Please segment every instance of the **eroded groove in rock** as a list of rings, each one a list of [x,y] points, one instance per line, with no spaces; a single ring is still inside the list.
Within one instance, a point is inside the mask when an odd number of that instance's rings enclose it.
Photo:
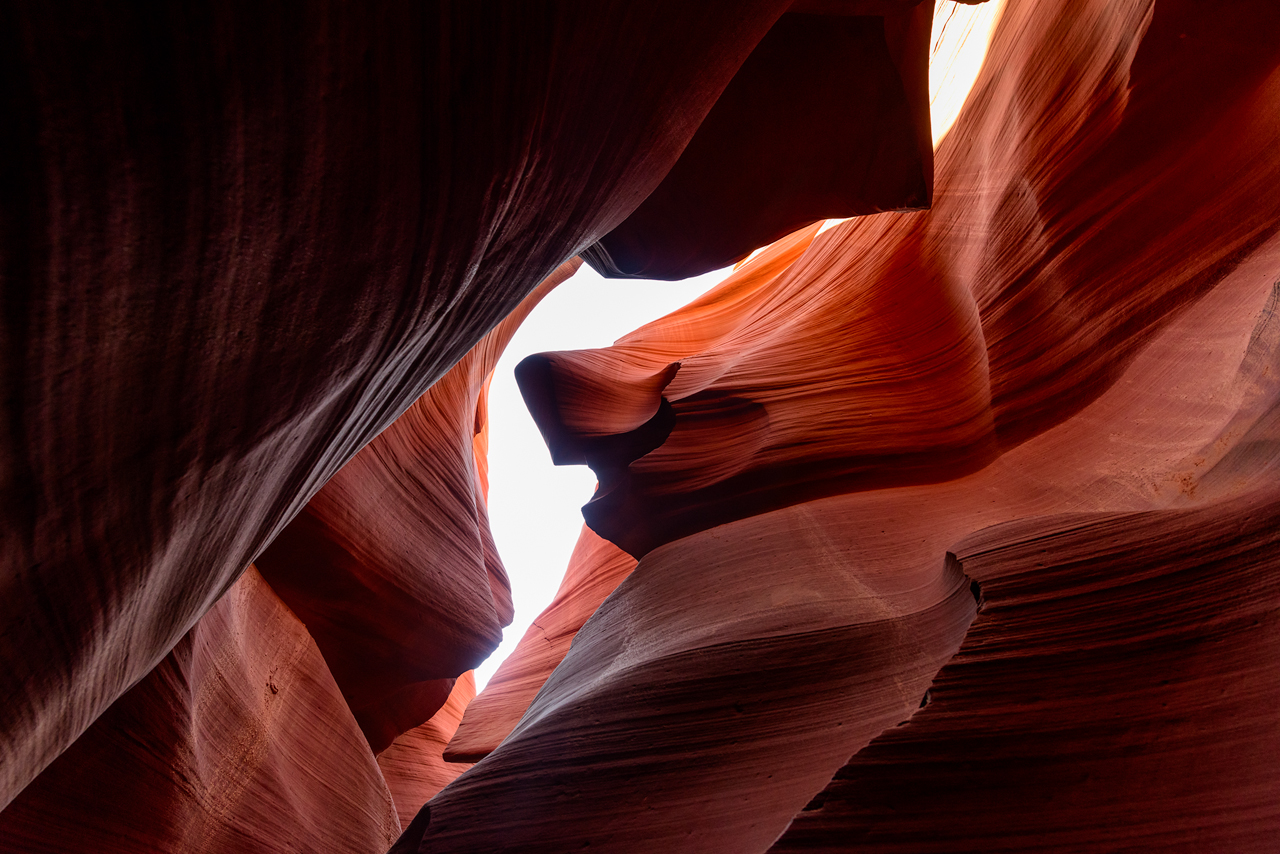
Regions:
[[[998,850],[1075,851],[1262,851],[1280,831],[1280,810],[1273,796],[1280,784],[1280,731],[1274,714],[1280,695],[1274,664],[1280,649],[1280,494],[1269,488],[1202,509],[1064,516],[1013,523],[981,531],[957,548],[966,572],[981,580],[986,603],[959,652],[933,682],[930,704],[902,727],[888,731],[841,769],[812,810],[802,812],[772,851],[973,852]]]
[[[589,535],[558,600],[456,740],[460,755],[486,757],[462,775],[442,756],[471,688],[459,675],[494,645],[512,603],[484,513],[487,351],[510,329],[481,338],[567,256],[592,245],[611,264],[671,272],[744,256],[752,244],[829,213],[830,191],[851,210],[911,204],[928,177],[917,45],[928,7],[905,0],[733,3],[315,6],[301,12],[223,3],[144,10],[0,6],[0,401],[0,830],[0,849],[132,851],[383,851],[419,804],[395,851],[763,852],[769,850],[1265,850],[1280,833],[1277,523],[1280,450],[1280,5],[1259,0],[1009,0],[978,87],[938,152],[935,209],[802,227],[762,250],[704,298],[602,350],[535,356],[522,387],[557,461],[592,464],[602,484],[585,515],[620,551]],[[870,171],[823,180],[824,153],[837,148]],[[867,75],[802,78],[861,61]]]
[[[1280,239],[1276,237],[1152,338],[1108,391],[1063,424],[1012,449],[979,473],[941,484],[855,493],[815,501],[716,528],[662,547],[646,557],[578,636],[573,649],[509,740],[432,802],[432,822],[444,825],[440,839],[429,829],[422,851],[464,851],[503,845],[501,833],[511,831],[517,845],[591,844],[615,852],[652,851],[656,842],[634,823],[656,823],[672,836],[660,845],[678,850],[765,851],[773,839],[753,844],[743,836],[717,848],[714,829],[744,818],[733,806],[749,804],[754,820],[784,806],[799,811],[819,790],[803,777],[817,762],[795,744],[821,742],[834,751],[844,737],[841,714],[862,718],[857,704],[839,691],[849,658],[826,662],[803,676],[816,681],[802,689],[788,681],[790,656],[805,662],[806,630],[822,622],[794,610],[797,601],[831,609],[829,619],[846,619],[857,610],[833,592],[865,575],[913,590],[921,573],[937,572],[945,553],[969,533],[1007,520],[1080,510],[1128,512],[1198,500],[1207,493],[1187,488],[1199,471],[1192,458],[1197,449],[1235,442],[1226,431],[1251,387],[1236,380],[1269,329],[1268,303],[1280,255]],[[749,712],[758,696],[766,706],[790,689],[786,709],[773,715],[767,737],[741,727],[734,702]],[[913,715],[936,670],[920,669],[918,682],[865,738]],[[738,739],[743,755],[758,750],[741,774],[697,770],[725,767],[721,742]],[[715,647],[743,625],[756,632],[776,621],[750,653]],[[902,650],[881,636],[866,640],[870,657],[896,672]],[[673,810],[650,811],[644,805],[665,792],[689,794]],[[709,704],[703,715],[667,713],[684,702]],[[967,609],[977,607],[969,585],[961,579],[956,594]],[[867,608],[892,601],[882,589],[867,589]],[[679,746],[655,756],[645,752],[654,739]],[[589,641],[594,620],[614,632]],[[545,788],[552,802],[530,801],[528,792]],[[1244,487],[1267,482],[1261,470]],[[708,694],[725,705],[720,718]],[[768,745],[788,744],[772,755]]]
[[[584,526],[571,557],[563,580],[552,603],[534,620],[516,648],[498,668],[483,691],[469,705],[444,755],[457,761],[475,761],[487,755],[511,732],[547,679],[564,658],[578,631],[605,599],[635,568],[636,560]]]
[[[573,258],[545,280],[401,417],[367,446],[320,490],[257,560],[261,572],[314,636],[375,754],[388,746],[396,737],[429,719],[451,694],[453,678],[481,663],[501,641],[501,629],[513,618],[509,584],[489,531],[481,453],[475,451],[487,423],[484,388],[511,335],[544,296],[574,273],[582,262]]]
[[[13,821],[16,850],[65,850],[74,831],[115,851],[270,850],[275,845],[302,850],[379,851],[395,838],[422,805],[468,766],[443,760],[443,751],[476,687],[469,671],[457,679],[459,662],[477,654],[467,639],[511,618],[509,588],[487,524],[487,382],[507,341],[534,306],[581,265],[573,258],[549,277],[427,393],[320,492],[283,538],[288,547],[268,549],[268,571],[252,570],[185,641],[215,652],[222,665],[208,678],[182,652],[171,655],[72,746],[67,759],[42,774],[3,817]],[[302,700],[286,708],[241,708],[256,690],[260,659],[289,655],[306,650],[307,677],[325,687],[313,710]],[[313,818],[317,826],[288,824],[275,842],[267,823],[273,809]],[[306,757],[298,755],[309,738],[333,740]],[[187,780],[193,749],[200,772],[194,785]],[[261,769],[261,755],[278,748],[284,754]],[[150,809],[173,812],[173,821],[153,821]],[[58,830],[41,833],[39,816],[51,817]],[[191,685],[190,697],[171,689],[175,679]],[[369,745],[353,743],[352,717]],[[274,675],[266,686],[274,696],[282,687]],[[394,799],[390,823],[382,806]],[[192,816],[199,811],[216,813],[212,820]],[[370,774],[373,752],[382,753]]]
[[[738,67],[787,6],[785,0],[616,6],[348,5],[267,9],[254,4],[206,3],[148,10],[39,4],[0,9],[0,187],[0,274],[3,278],[0,462],[0,597],[5,609],[0,685],[0,806],[7,802],[175,645],[325,481],[397,417],[557,265],[622,221],[663,178]]]
[[[861,612],[836,592],[871,577],[908,583],[973,532],[1009,521],[1087,512],[1115,521],[1115,543],[1143,536],[1143,519],[1229,519],[1241,506],[1215,503],[1267,484],[1268,467],[1247,467],[1230,453],[1259,450],[1276,396],[1260,366],[1272,353],[1268,302],[1280,263],[1280,197],[1245,203],[1280,177],[1268,147],[1280,139],[1280,40],[1269,38],[1250,57],[1235,57],[1233,43],[1280,32],[1280,10],[1241,3],[1210,12],[1186,3],[1014,3],[1009,5],[975,96],[939,152],[938,207],[926,215],[888,215],[797,233],[743,265],[721,288],[602,351],[550,354],[553,426],[571,447],[615,413],[560,390],[645,381],[673,362],[680,367],[661,392],[678,414],[670,439],[600,490],[618,504],[586,509],[591,524],[643,558],[578,635],[569,653],[507,740],[432,801],[421,828],[424,853],[512,848],[761,852],[769,849],[776,811],[812,802],[811,773],[845,745],[840,713],[881,722],[855,743],[908,731],[937,712],[945,697],[935,686],[919,709],[930,675],[886,637],[867,638],[865,664],[920,678],[891,716],[871,691],[844,694],[849,661],[824,660],[807,644],[834,623],[849,627]],[[1258,770],[1222,838],[1251,842],[1274,830],[1273,813],[1248,808],[1277,783]],[[1169,813],[1132,821],[1101,809],[1122,831],[1189,848],[1196,835]],[[1176,671],[1175,646],[1215,619],[1211,607],[1151,638],[1153,672]],[[1213,804],[1217,772],[1195,777],[1195,762],[1214,763],[1214,743],[1186,741],[1179,747],[1185,784]],[[1232,654],[1215,662],[1229,685],[1233,669],[1268,698],[1279,683],[1267,672]],[[1205,448],[1231,463],[1228,486],[1214,485]],[[1142,750],[1144,735],[1130,730],[1099,750]],[[886,805],[903,817],[903,851],[912,850],[909,800]],[[999,848],[998,822],[976,835],[975,851]],[[749,717],[782,697],[788,706],[767,724]],[[988,614],[999,599],[988,578],[977,573]],[[1125,621],[1124,593],[1106,614],[1124,632]],[[866,607],[885,607],[892,597],[868,587]],[[983,821],[985,804],[969,800],[969,825]],[[863,464],[826,455],[843,443]],[[1034,814],[1035,785],[1026,785],[1022,810]],[[1259,515],[1276,503],[1269,492],[1255,494]],[[837,494],[815,499],[809,476]],[[1099,567],[1115,557],[1094,537]],[[827,614],[790,612],[798,599]],[[889,452],[917,441],[919,457]],[[1050,839],[1065,851],[1085,836]],[[799,673],[813,682],[803,691],[787,680]],[[837,828],[822,844],[848,846]],[[1008,815],[1012,828],[1038,820]],[[1092,627],[1109,643],[1106,620]],[[1001,796],[994,769],[989,797]]]
[[[773,265],[752,274],[768,253],[751,260],[713,293],[600,351],[548,354],[555,362],[546,404],[530,408],[565,447],[610,431],[610,408],[578,395],[580,389],[645,384],[662,366],[679,362],[679,371],[661,393],[675,409],[675,426],[664,444],[623,471],[600,471],[601,490],[583,512],[592,528],[634,555],[698,530],[818,496],[956,478],[989,463],[997,454],[1073,415],[1104,390],[1150,337],[1209,289],[1280,227],[1280,162],[1270,154],[1280,142],[1280,10],[1269,4],[1235,2],[1214,11],[1176,0],[1089,3],[1009,3],[968,106],[938,151],[937,202],[931,212],[852,219],[818,236],[797,256],[807,230],[776,247]]]
[[[321,654],[303,627],[252,566],[156,669],[120,699],[0,815],[0,852],[95,851],[103,854],[260,852],[299,851],[369,852],[385,850],[401,831],[389,791]]]
[[[432,800],[421,851],[564,851],[586,846],[611,851],[758,851],[766,848],[848,755],[912,713],[940,665],[956,651],[976,608],[967,579],[939,553],[913,564],[865,564],[860,560],[859,531],[839,515],[805,506],[735,523],[671,544],[645,557],[577,634],[569,651],[512,733],[492,752]]]
[[[470,671],[459,677],[444,705],[426,722],[401,735],[377,757],[377,762],[392,796],[402,827],[407,828],[418,811],[426,802],[470,766],[465,762],[445,761],[445,747],[453,736],[466,709],[476,696],[474,675]]]

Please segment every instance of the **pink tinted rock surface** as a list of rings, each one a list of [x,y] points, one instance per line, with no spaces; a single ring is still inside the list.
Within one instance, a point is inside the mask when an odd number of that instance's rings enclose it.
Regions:
[[[766,848],[848,755],[911,714],[938,668],[956,651],[976,608],[967,578],[940,559],[909,568],[858,566],[856,532],[839,515],[824,517],[799,508],[696,535],[647,555],[578,633],[568,653],[510,735],[495,750],[428,803],[420,851],[566,851],[588,846],[614,850],[748,851]]]
[[[1270,488],[1202,509],[1050,517],[988,528],[957,546],[963,568],[981,582],[985,604],[959,653],[936,677],[928,707],[854,757],[769,851],[985,852],[994,850],[1078,851],[1267,851],[1274,845],[1280,814],[1274,795],[1280,785],[1280,727],[1274,714],[1280,695],[1274,664],[1280,649],[1280,494]]]
[[[574,273],[581,262],[575,259],[564,263],[393,424],[337,473],[260,556],[258,564],[267,580],[306,625],[319,646],[375,753],[434,714],[449,695],[454,677],[482,662],[500,642],[502,629],[512,618],[511,590],[488,526],[485,482],[480,473],[487,408],[484,402],[487,379],[515,330],[543,296]]]
[[[257,850],[379,851],[387,847],[415,812],[467,766],[444,761],[442,753],[475,689],[472,675],[451,669],[468,648],[447,627],[483,632],[485,622],[427,620],[445,602],[460,608],[468,604],[464,591],[493,611],[510,605],[500,564],[495,564],[484,509],[487,376],[514,330],[542,297],[578,268],[576,258],[550,276],[399,420],[311,501],[342,525],[320,544],[361,542],[360,562],[348,552],[311,547],[307,573],[272,572],[272,579],[299,607],[292,613],[254,567],[168,658],[96,723],[0,817],[0,828],[12,828],[15,850],[64,851],[82,836],[112,851]],[[282,711],[273,699],[282,689],[280,656],[289,661],[305,651],[306,676],[324,688],[321,698],[289,692]],[[416,594],[416,611],[394,621],[389,607],[379,614],[360,593],[370,575],[400,589],[384,593],[391,602]],[[435,668],[446,675],[432,681],[395,681],[396,669],[374,667],[376,650],[389,650],[402,667]],[[245,708],[244,696],[259,690],[260,658],[271,662],[266,708]],[[190,654],[193,644],[226,664],[211,672]],[[281,820],[278,834],[269,824],[274,810],[289,810],[300,826]],[[333,613],[350,621],[346,635],[333,630]],[[370,823],[368,803],[379,804],[379,823]],[[188,781],[192,760],[200,768],[196,787]],[[263,768],[260,754],[284,753]],[[369,686],[392,683],[371,700]],[[333,663],[349,667],[335,683]],[[377,493],[376,509],[358,499]],[[363,682],[350,679],[364,665]],[[450,550],[460,539],[472,548]],[[323,741],[307,753],[308,739]],[[472,500],[456,502],[459,491]]]
[[[936,155],[935,209],[799,229],[762,252],[710,295],[601,351],[543,354],[521,368],[523,389],[558,462],[590,462],[601,476],[588,523],[640,562],[605,598],[626,561],[607,548],[565,587],[554,655],[516,658],[508,697],[476,711],[475,752],[491,751],[419,809],[394,851],[764,852],[770,850],[1265,850],[1277,836],[1276,490],[1280,445],[1280,7],[1257,0],[1009,0],[978,87]],[[565,258],[624,229],[649,198],[673,264],[703,264],[827,213],[805,147],[850,116],[778,118],[847,85],[891,79],[873,62],[865,80],[806,78],[754,115],[731,94],[800,14],[907,15],[908,3],[652,4],[641,7],[384,6],[287,12],[192,5],[144,13],[35,6],[0,10],[0,305],[0,554],[0,804],[0,843],[16,850],[379,850],[451,769],[440,754],[467,690],[450,683],[493,644],[510,603],[483,517],[484,373],[467,361],[433,393],[447,412],[426,413],[416,400]],[[275,594],[248,565],[282,529]],[[914,152],[878,151],[910,172],[926,160],[912,112]],[[781,141],[768,166],[744,175],[742,152]],[[875,115],[892,119],[920,103],[889,99]],[[855,137],[905,141],[901,122]],[[402,414],[404,423],[380,445],[368,441]],[[319,488],[366,444],[349,473]],[[534,689],[573,632],[558,668]]]
[[[570,559],[563,581],[553,601],[532,623],[514,651],[504,660],[479,696],[467,706],[460,725],[449,743],[445,756],[461,761],[474,761],[488,754],[511,732],[547,679],[567,653],[578,631],[605,599],[635,568],[636,560],[584,526]]]
[[[851,220],[821,235],[803,230],[757,256],[706,297],[603,350],[536,356],[521,369],[522,389],[558,461],[591,463],[602,480],[587,523],[641,560],[590,620],[508,739],[427,805],[398,845],[427,853],[480,850],[726,851],[815,850],[1023,850],[1043,844],[1051,850],[1259,850],[1280,831],[1270,757],[1277,743],[1273,654],[1276,427],[1276,280],[1280,272],[1280,8],[1261,3],[1038,3],[1010,1],[969,104],[939,150],[934,210]],[[825,792],[812,782],[844,764]],[[916,809],[917,787],[938,810]],[[971,629],[974,592],[986,602]]]
[[[464,711],[476,696],[474,674],[469,671],[458,678],[446,702],[428,721],[401,735],[377,757],[377,762],[393,798],[401,824],[407,827],[421,806],[469,767],[469,763],[446,761],[444,757],[445,746],[456,731]]]
[[[155,667],[326,481],[405,410],[561,262],[614,228],[661,181],[737,69],[788,3],[736,2],[561,6],[326,5],[288,9],[221,3],[143,10],[24,5],[0,12],[0,188],[0,274],[3,278],[0,462],[0,806],[7,803],[123,693]]]
[[[1123,590],[1145,578],[1135,556],[1111,562],[1108,542],[1122,543],[1128,526],[1169,520],[1167,549],[1181,549],[1183,525],[1200,520],[1227,538],[1247,523],[1259,538],[1257,566],[1242,566],[1255,610],[1280,607],[1269,584],[1267,492],[1219,517],[1209,486],[1220,478],[1201,453],[1206,447],[1233,461],[1280,403],[1274,379],[1254,369],[1264,354],[1280,352],[1273,283],[1280,266],[1280,238],[1273,238],[1167,326],[1138,353],[1111,388],[1067,421],[1012,449],[977,473],[945,483],[828,497],[717,527],[661,547],[645,557],[579,633],[572,649],[508,740],[428,804],[421,851],[503,850],[551,850],[583,844],[609,851],[766,851],[787,822],[775,816],[801,811],[823,787],[811,788],[842,748],[857,748],[916,715],[926,688],[932,710],[936,685],[924,662],[906,666],[948,622],[937,608],[904,617],[892,607],[908,590],[919,596],[968,564],[947,561],[948,551],[967,555],[966,537],[1012,519],[1052,521],[1064,513],[1106,514],[1120,530],[1092,538],[1093,556],[1071,560],[1069,573],[1046,578],[1045,602],[1073,614],[1072,600],[1095,588]],[[1211,804],[1237,798],[1224,833],[1209,839],[1249,839],[1276,831],[1270,813],[1248,810],[1255,792],[1271,790],[1266,769],[1254,763],[1237,790],[1222,775],[1198,773],[1198,762],[1225,763],[1219,753],[1252,750],[1252,743],[1195,737],[1205,718],[1175,718],[1164,731],[1188,745],[1174,759],[1186,789]],[[1161,610],[1164,632],[1149,643],[1150,678],[1166,678],[1182,645],[1218,637],[1214,597],[1180,617]],[[1109,655],[1124,663],[1127,625],[1114,619],[1117,605],[1093,622],[1080,617],[1071,645],[1099,644],[1099,668]],[[1273,669],[1259,669],[1233,653],[1218,662],[1263,694],[1276,688]],[[860,610],[902,619],[891,636],[830,624],[853,620]],[[1269,470],[1230,468],[1232,495],[1250,495],[1268,483]],[[1161,843],[1194,851],[1200,835],[1177,823],[1154,829]],[[1258,744],[1269,744],[1275,719],[1264,702],[1247,721]],[[1086,563],[1113,567],[1082,590],[1065,583]],[[1140,718],[1121,736],[1133,754],[1146,750],[1148,726]],[[1089,825],[1091,811],[1113,788],[1103,787],[1081,802],[1075,825]],[[1062,633],[1059,622],[1040,625],[1033,610],[1021,630],[1051,639]],[[846,850],[849,825],[836,825],[820,850]],[[875,666],[908,678],[889,689],[864,671]],[[960,576],[952,603],[972,606],[970,579]],[[1256,662],[1268,660],[1266,636],[1246,634],[1231,643],[1259,642]],[[1224,432],[1247,409],[1257,415],[1250,430]],[[883,813],[915,814],[908,801],[884,801]],[[1136,828],[1147,822],[1137,797],[1128,821]],[[1036,827],[1031,792],[1019,822]],[[974,825],[991,812],[970,797]],[[1090,844],[1106,851],[1115,823]],[[1171,709],[1199,701],[1189,695],[1168,697]],[[1055,811],[1046,810],[1040,832],[1053,833]],[[1011,742],[1005,760],[1017,770],[1017,742]],[[972,836],[990,850],[994,829]],[[998,729],[976,751],[1000,745]],[[923,838],[917,833],[895,850],[908,851]],[[976,571],[969,577],[986,586],[994,576]],[[946,783],[963,787],[963,765]],[[962,633],[972,610],[954,616]],[[1037,570],[1019,562],[1030,585]]]
[[[305,629],[252,566],[154,671],[122,697],[0,815],[0,852],[174,852],[258,852],[301,851],[368,852],[386,850],[400,830],[388,788],[317,648]]]

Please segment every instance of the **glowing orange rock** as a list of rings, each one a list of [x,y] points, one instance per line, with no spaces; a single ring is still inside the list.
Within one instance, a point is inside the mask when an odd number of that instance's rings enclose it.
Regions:
[[[937,201],[933,211],[851,219],[816,237],[799,231],[743,266],[715,291],[603,350],[542,354],[527,361],[517,375],[532,412],[557,459],[590,463],[602,482],[584,514],[592,529],[634,554],[717,524],[823,495],[955,478],[989,463],[997,454],[1077,412],[1112,382],[1135,351],[1183,307],[1204,293],[1280,224],[1280,197],[1258,189],[1280,183],[1280,162],[1268,154],[1277,132],[1271,83],[1276,51],[1258,41],[1273,25],[1274,12],[1245,5],[1208,23],[1174,3],[1153,16],[1150,2],[1074,6],[1071,12],[1011,4],[968,108],[938,151]],[[1258,49],[1237,51],[1237,38]]]
[[[496,16],[484,7],[419,5],[241,10],[217,3],[155,13],[79,10],[36,4],[6,11],[0,30],[0,115],[0,267],[3,273],[0,463],[0,808],[126,691],[156,666],[324,483],[413,403],[555,267],[625,219],[669,170],[729,80],[789,3],[783,0],[663,2],[633,8],[527,6]]]
[[[1160,850],[1251,850],[1278,832],[1276,752],[1276,571],[1280,324],[1275,286],[1280,250],[1280,7],[1244,1],[1210,9],[1180,0],[1052,3],[1011,0],[967,109],[939,148],[935,209],[923,214],[886,214],[795,234],[759,255],[708,296],[602,350],[537,356],[521,370],[522,388],[555,454],[592,463],[602,481],[587,522],[641,561],[588,622],[510,737],[429,803],[399,844],[420,852],[601,850],[633,852],[777,850],[1105,850],[1152,841]]]
[[[1008,735],[1008,750],[984,764],[981,791],[998,798],[1003,766],[1024,785],[1020,809],[993,813],[1050,835],[1061,812],[1035,810],[1036,785],[1072,804],[1070,766],[1020,763],[1018,751],[1037,738],[1077,758],[1173,806],[1159,774],[1146,789],[1114,753],[1116,743],[1163,758],[1211,810],[1224,806],[1209,793],[1230,791],[1237,800],[1208,838],[1232,841],[1255,839],[1274,829],[1270,814],[1251,810],[1251,792],[1271,791],[1272,764],[1239,757],[1240,781],[1196,770],[1222,751],[1268,749],[1277,735],[1267,702],[1246,707],[1196,698],[1205,684],[1215,693],[1237,674],[1263,699],[1280,688],[1266,662],[1274,627],[1261,614],[1280,606],[1275,584],[1275,498],[1266,489],[1280,463],[1242,468],[1280,403],[1280,382],[1255,369],[1280,341],[1274,274],[1280,263],[1280,237],[1273,238],[1149,341],[1107,391],[1063,424],[1011,449],[981,471],[948,482],[827,497],[724,525],[654,549],[578,634],[571,651],[510,737],[419,814],[422,851],[551,850],[588,843],[611,850],[764,851],[796,811],[796,828],[816,824],[815,850],[839,850],[856,831],[896,810],[897,851],[912,850],[935,828],[907,806],[917,761],[946,775],[927,791],[940,802],[965,781],[963,762],[995,750]],[[924,713],[941,715],[974,661],[987,669],[952,722],[925,732],[938,756],[897,753],[842,801],[843,781],[860,768],[859,751],[819,805],[811,780],[836,769],[839,749],[871,742],[872,759]],[[1021,540],[1008,559],[992,554],[1002,574],[975,563],[976,590],[959,574],[980,547],[965,542],[1002,542],[1003,529],[982,530],[1014,518],[1030,532],[1079,528],[1059,570],[1036,539]],[[1082,715],[1081,692],[1095,709],[1115,697],[1133,727],[1157,726],[1177,747],[1169,752],[1127,731],[1107,748],[1096,736],[1059,742],[1057,731]],[[978,795],[964,796],[971,814],[941,838],[954,848],[992,846],[1002,824],[985,825]],[[1199,839],[1188,824],[1147,817],[1140,799],[1131,822],[1177,847]],[[1094,784],[1070,827],[1112,835],[1116,826],[1085,821],[1118,793],[1114,785]],[[1217,470],[1201,454],[1216,449],[1238,505],[1216,509]],[[1072,682],[1051,696],[1025,693],[1024,682],[1051,684],[1059,667],[1068,668]],[[1186,643],[1206,650],[1205,666],[1180,670],[1171,664]],[[1186,683],[1161,711],[1147,703],[1161,679]],[[953,755],[939,739],[969,724],[983,727]],[[1199,737],[1211,721],[1215,727],[1249,726],[1249,740]],[[963,645],[957,641],[972,613],[972,592],[986,601]],[[901,606],[949,588],[953,592],[932,609]],[[933,685],[929,662],[947,659],[949,647],[961,651]],[[857,806],[878,780],[886,783],[870,814]],[[1113,669],[1139,693],[1131,698],[1108,675]],[[1141,535],[1115,560],[1107,553],[1135,534]],[[1012,661],[1027,678],[1000,679]],[[1088,836],[1061,836],[1064,851]],[[1136,601],[1160,605],[1151,620]],[[1183,563],[1171,556],[1200,541]],[[1245,556],[1227,543],[1239,531]],[[1211,590],[1194,592],[1200,572]],[[1161,530],[1171,535],[1148,556]],[[879,667],[899,681],[877,679]]]

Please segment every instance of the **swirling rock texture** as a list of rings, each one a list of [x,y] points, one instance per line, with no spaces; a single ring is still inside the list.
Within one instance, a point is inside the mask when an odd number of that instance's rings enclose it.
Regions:
[[[421,806],[467,767],[442,754],[476,688],[468,667],[491,652],[511,614],[510,595],[486,519],[487,384],[494,365],[517,327],[542,298],[581,266],[577,258],[562,264],[401,417],[326,485],[262,556],[267,569],[252,567],[153,672],[124,696],[0,815],[0,851],[64,851],[84,847],[105,851],[385,851]]]
[[[592,464],[601,484],[583,513],[594,530],[640,560],[589,621],[506,740],[427,804],[396,848],[405,851],[712,851],[1267,850],[1280,832],[1276,647],[1280,504],[1275,487],[1280,236],[1280,8],[1257,2],[1010,2],[968,106],[937,152],[934,209],[804,228],[758,254],[709,295],[602,350],[537,355],[519,369],[522,390],[557,461]]]
[[[407,827],[422,806],[467,768],[470,764],[450,761],[445,756],[445,747],[455,733],[464,711],[477,694],[474,675],[469,671],[457,679],[446,702],[429,720],[397,738],[389,747],[377,756],[377,761],[392,797],[402,826]]]
[[[547,679],[564,658],[579,630],[607,597],[635,568],[636,560],[584,526],[570,559],[563,581],[552,602],[531,624],[515,649],[494,673],[481,695],[468,705],[444,755],[448,760],[473,762],[487,755],[511,732]]]
[[[401,830],[388,788],[315,644],[303,626],[252,567],[155,670],[116,703],[0,815],[0,849],[9,852],[175,852],[375,851],[385,849]]]
[[[2,329],[0,725],[0,848],[16,851],[379,851],[422,851],[1268,850],[1280,832],[1277,534],[1280,419],[1280,7],[1261,0],[1008,0],[982,77],[936,155],[929,150],[924,74],[929,7],[906,1],[335,7],[293,12],[224,4],[143,11],[0,8]],[[676,276],[732,261],[773,239],[711,294],[601,351],[541,354],[520,367],[521,388],[557,462],[591,464],[600,478],[571,578],[469,724],[457,725],[472,685],[462,673],[494,646],[512,605],[484,517],[484,347],[465,353],[577,250],[610,274]],[[818,219],[922,206],[933,208],[819,225]]]
[[[939,152],[938,202],[928,215],[895,215],[851,220],[804,247],[805,232],[797,233],[682,312],[638,331],[607,350],[544,354],[523,364],[517,376],[556,458],[592,464],[602,484],[584,514],[595,531],[637,556],[682,535],[813,496],[941,479],[985,465],[999,452],[1073,414],[1108,385],[1142,342],[1275,229],[1277,201],[1259,195],[1280,167],[1265,155],[1273,133],[1267,80],[1275,58],[1266,50],[1240,52],[1237,44],[1262,37],[1271,17],[1241,11],[1209,24],[1173,5],[1148,29],[1152,4],[1084,6],[1056,14],[1053,6],[1009,10],[968,110]],[[1075,49],[1055,63],[1047,60],[1052,44],[1064,40]],[[648,443],[657,448],[634,461],[625,457]]]
[[[6,804],[114,702],[158,664],[329,478],[398,416],[558,265],[623,221],[665,176],[738,68],[790,3],[785,0],[674,2],[624,6],[593,4],[327,4],[289,9],[222,1],[153,9],[15,2],[0,8],[0,274],[3,278],[0,460],[0,573],[0,806]]]
[[[1277,489],[1268,488],[1203,509],[1121,514],[1080,514],[995,526],[958,545],[959,560],[981,584],[987,602],[961,650],[934,680],[928,707],[854,757],[769,851],[977,852],[994,850],[1267,851],[1274,845],[1280,812],[1274,797],[1280,778],[1274,758],[1280,738],[1274,710],[1280,694],[1273,661],[1280,650]]]
[[[500,643],[502,629],[513,615],[509,584],[491,535],[486,512],[487,485],[476,461],[488,459],[484,448],[486,420],[485,384],[515,330],[543,296],[570,276],[582,262],[576,258],[557,269],[404,414],[331,479],[259,557],[257,564],[266,579],[309,629],[375,753],[437,712],[450,694],[455,676],[481,663]]]

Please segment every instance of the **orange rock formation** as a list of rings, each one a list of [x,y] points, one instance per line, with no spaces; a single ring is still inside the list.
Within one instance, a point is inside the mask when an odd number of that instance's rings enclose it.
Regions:
[[[0,665],[0,806],[6,804],[172,649],[330,477],[399,416],[558,265],[623,221],[664,177],[740,65],[787,7],[787,0],[729,0],[692,4],[671,0],[637,9],[602,5],[494,8],[432,4],[274,8],[216,2],[146,11],[39,4],[6,6],[0,26],[0,187],[4,428],[0,429],[0,600],[5,603]]]
[[[1275,293],[1280,247],[1280,163],[1280,11],[1245,3],[1208,11],[1189,3],[1009,3],[969,105],[938,151],[933,210],[848,221],[820,235],[815,225],[772,245],[699,301],[599,351],[540,354],[520,367],[521,387],[557,461],[591,464],[602,483],[584,512],[592,528],[642,559],[590,620],[509,737],[419,814],[420,851],[745,851],[784,850],[1112,850],[1123,842],[1177,850],[1253,850],[1280,827],[1280,814],[1263,795],[1280,787],[1274,767],[1255,758],[1280,746],[1280,727],[1269,706],[1280,685],[1267,665],[1277,605],[1274,410]],[[808,781],[836,776],[820,795]]]
[[[662,852],[1266,851],[1280,833],[1280,556],[1280,5],[1257,0],[1007,0],[976,88],[935,153],[928,141],[929,4],[906,0],[762,0],[746,3],[322,6],[292,11],[218,3],[142,11],[17,4],[0,10],[0,347],[0,851]],[[747,258],[706,296],[600,350],[537,354],[517,369],[523,393],[557,463],[591,465],[600,480],[561,591],[478,699],[469,671],[497,645],[514,603],[486,520],[487,377],[515,327],[546,291],[573,272],[576,253],[614,276],[679,276]]]
[[[567,653],[573,640],[585,622],[636,566],[636,560],[584,526],[571,557],[562,583],[553,601],[530,626],[516,648],[492,676],[482,695],[469,705],[444,755],[457,761],[476,761],[491,752],[514,728],[539,690]]]

